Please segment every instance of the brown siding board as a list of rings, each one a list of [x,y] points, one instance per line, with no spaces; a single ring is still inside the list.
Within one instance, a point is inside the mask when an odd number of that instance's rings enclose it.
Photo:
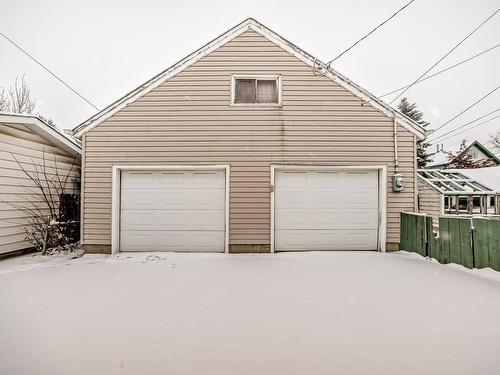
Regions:
[[[140,164],[163,165],[188,164],[231,164],[230,199],[230,244],[269,244],[270,230],[270,163],[277,163],[339,165],[388,165],[387,191],[388,221],[387,242],[399,242],[399,211],[414,209],[414,135],[398,126],[400,169],[407,179],[406,190],[400,194],[391,192],[394,148],[391,120],[327,78],[315,76],[309,67],[274,44],[253,32],[246,32],[131,104],[86,134],[84,234],[85,244],[110,244],[111,200],[111,168],[113,164]],[[229,105],[231,74],[281,74],[283,85],[283,105],[278,107],[250,108]]]

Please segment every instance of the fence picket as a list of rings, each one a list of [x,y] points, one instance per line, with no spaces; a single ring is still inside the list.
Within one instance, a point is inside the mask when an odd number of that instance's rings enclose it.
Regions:
[[[481,218],[473,218],[472,220],[474,229],[473,238],[474,239],[473,243],[475,264],[474,267],[477,268],[484,268],[489,266],[488,236],[488,220]]]
[[[426,217],[426,227],[427,249],[427,255],[432,258],[439,260],[440,254],[440,245],[439,240],[434,233],[433,222],[433,218],[431,217]]]
[[[460,233],[460,219],[447,219],[448,225],[448,234],[449,242],[448,240],[449,250],[449,255],[448,262],[453,263],[461,264],[461,256]]]
[[[438,260],[439,262],[444,264],[448,263],[450,254],[450,245],[449,222],[449,218],[445,217],[440,217],[439,220],[440,245],[440,257]]]
[[[426,245],[426,230],[425,221],[426,217],[424,216],[415,216],[415,251],[419,254],[423,256],[427,256]]]
[[[500,271],[500,220],[488,220],[488,241],[489,263],[490,267],[495,270]]]
[[[469,219],[459,219],[459,235],[460,257],[460,264],[461,264],[468,268],[474,268],[473,258],[472,235],[472,221]]]

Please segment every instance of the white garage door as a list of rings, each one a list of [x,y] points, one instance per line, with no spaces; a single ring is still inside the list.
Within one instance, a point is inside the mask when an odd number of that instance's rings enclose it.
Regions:
[[[120,251],[200,251],[223,252],[225,240],[225,172],[220,170],[205,170],[193,171],[172,170],[168,171],[122,171],[121,178],[121,200]]]
[[[378,200],[378,171],[339,171],[317,170],[277,170],[275,176],[275,251],[327,250],[377,250],[379,205]]]

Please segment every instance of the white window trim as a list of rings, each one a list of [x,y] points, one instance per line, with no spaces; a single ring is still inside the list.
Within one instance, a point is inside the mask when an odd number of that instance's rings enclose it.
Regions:
[[[282,75],[264,75],[232,74],[231,77],[231,97],[230,106],[240,106],[263,107],[278,107],[282,106]],[[278,103],[235,103],[235,85],[236,79],[244,79],[267,80],[277,80],[278,99]]]
[[[271,165],[271,181],[270,198],[271,202],[270,239],[271,253],[275,253],[275,170],[314,170],[345,171],[353,170],[356,171],[378,171],[379,195],[379,209],[378,222],[379,226],[377,251],[382,252],[386,251],[387,216],[387,166],[382,165],[368,166],[336,166],[314,165]]]
[[[111,234],[111,254],[117,254],[120,250],[120,219],[121,175],[121,171],[128,170],[148,171],[165,170],[225,170],[225,235],[224,252],[229,253],[229,215],[230,185],[230,165],[112,165],[112,211]]]

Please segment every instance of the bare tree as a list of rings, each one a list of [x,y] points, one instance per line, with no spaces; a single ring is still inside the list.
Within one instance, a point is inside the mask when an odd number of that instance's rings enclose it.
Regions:
[[[21,203],[8,203],[27,214],[27,225],[25,226],[26,240],[43,253],[46,253],[48,249],[64,249],[73,242],[79,240],[68,234],[76,231],[71,228],[78,224],[77,219],[69,221],[62,217],[62,206],[65,202],[64,197],[68,195],[78,193],[78,188],[73,182],[79,178],[79,172],[76,157],[68,170],[60,169],[55,153],[50,161],[44,151],[41,163],[37,163],[32,158],[31,163],[22,162],[11,153],[13,158],[29,181],[29,186],[21,185],[29,194]]]
[[[10,99],[10,112],[15,113],[20,113],[31,114],[35,107],[36,103],[36,99],[31,97],[31,90],[25,81],[23,73],[19,81],[19,77],[16,77],[14,87],[10,89],[9,93]]]
[[[16,77],[14,84],[10,88],[7,94],[4,88],[0,94],[0,111],[5,112],[25,114],[32,114],[36,105],[36,99],[32,97],[31,90],[25,80],[25,76],[24,74],[20,77]]]
[[[490,135],[491,140],[496,144],[500,146],[500,131],[497,131],[496,134],[492,135]]]
[[[10,103],[7,94],[5,94],[5,89],[1,89],[3,90],[0,93],[0,112],[9,112],[10,110]]]

